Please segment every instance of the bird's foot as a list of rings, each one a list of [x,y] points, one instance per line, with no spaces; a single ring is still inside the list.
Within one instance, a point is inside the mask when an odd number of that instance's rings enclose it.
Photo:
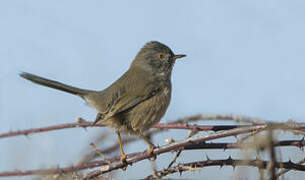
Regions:
[[[157,157],[156,154],[153,153],[153,152],[156,147],[154,146],[150,146],[148,150],[147,151],[148,155],[153,157],[150,159],[152,160],[156,160]]]
[[[124,153],[123,156],[122,154],[120,160],[123,164],[123,168],[122,168],[124,172],[126,170],[128,165],[127,160],[126,162],[127,157]]]

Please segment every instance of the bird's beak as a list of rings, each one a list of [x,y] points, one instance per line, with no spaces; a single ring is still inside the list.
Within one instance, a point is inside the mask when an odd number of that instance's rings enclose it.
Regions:
[[[185,57],[187,55],[181,54],[179,55],[175,55],[173,58],[174,60]]]

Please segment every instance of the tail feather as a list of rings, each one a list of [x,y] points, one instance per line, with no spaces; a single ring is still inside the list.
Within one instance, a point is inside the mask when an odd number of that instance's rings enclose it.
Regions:
[[[87,90],[81,89],[75,87],[64,84],[53,80],[48,79],[32,74],[24,72],[23,72],[19,74],[21,75],[20,76],[35,83],[52,88],[59,90],[76,95],[83,97],[85,95],[89,92],[91,91]]]

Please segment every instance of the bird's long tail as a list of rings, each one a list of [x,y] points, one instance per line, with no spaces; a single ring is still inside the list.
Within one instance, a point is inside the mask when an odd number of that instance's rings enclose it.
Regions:
[[[24,78],[40,85],[45,86],[59,90],[76,95],[83,97],[91,91],[83,89],[82,89],[67,85],[53,80],[48,79],[32,74],[24,72],[19,74],[21,75],[20,76]]]

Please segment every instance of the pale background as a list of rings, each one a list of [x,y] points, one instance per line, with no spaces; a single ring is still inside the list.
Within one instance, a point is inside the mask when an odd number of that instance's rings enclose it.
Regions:
[[[64,93],[35,85],[20,78],[17,73],[24,71],[34,73],[80,87],[92,89],[103,89],[119,77],[128,67],[137,52],[147,41],[156,40],[167,44],[174,52],[188,54],[187,58],[177,62],[172,76],[173,88],[172,101],[166,115],[161,122],[165,123],[178,118],[199,113],[227,113],[242,114],[277,121],[285,121],[290,118],[304,123],[305,117],[305,53],[304,49],[305,33],[305,0],[260,0],[210,1],[206,0],[180,1],[141,1],[105,1],[99,0],[83,1],[67,0],[63,1],[13,0],[2,0],[0,5],[0,132],[53,125],[62,123],[75,122],[75,117],[80,116],[88,120],[94,120],[95,112],[85,105],[81,99]],[[72,129],[32,135],[28,137],[19,137],[0,139],[0,171],[8,170],[63,166],[74,164],[87,148],[101,130],[110,133],[110,141],[116,141],[116,135],[105,129],[90,128],[87,132],[82,129]],[[213,167],[197,172],[184,173],[182,177],[197,178],[234,179],[232,167]],[[150,174],[151,169],[147,160],[134,165],[125,172],[117,171],[122,179],[131,179],[140,178]],[[211,158],[217,159],[225,157],[232,151],[203,151],[184,153],[180,162],[203,159],[207,152]],[[178,139],[184,138],[187,132],[174,130],[169,134],[162,134],[153,139],[156,144],[165,144],[164,139],[171,137]],[[148,146],[142,141],[126,146],[126,152],[142,151]],[[158,160],[159,169],[165,167],[174,154],[160,156]],[[296,161],[303,154],[293,148],[285,154],[287,160],[289,156]],[[244,168],[244,177],[256,179],[257,170]],[[290,179],[304,177],[304,173],[289,172]],[[172,176],[179,179],[179,175]],[[15,177],[7,179],[20,179]]]

